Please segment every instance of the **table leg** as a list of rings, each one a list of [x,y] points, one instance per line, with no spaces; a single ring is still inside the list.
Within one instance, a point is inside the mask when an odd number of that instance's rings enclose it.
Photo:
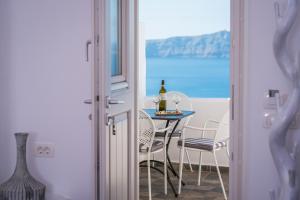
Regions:
[[[176,176],[179,180],[179,176],[173,166],[170,160],[169,153],[169,145],[171,141],[172,137],[172,135],[176,129],[180,121],[181,120],[177,120],[177,121],[172,131],[170,136],[169,137],[168,141],[166,145],[167,153],[167,160],[171,169],[172,172],[174,176]],[[170,122],[168,119],[166,126],[167,128]],[[184,181],[181,181],[181,182],[183,186],[185,185]]]
[[[174,187],[168,174],[168,171],[167,174],[167,180],[169,184],[170,185],[172,190],[175,195],[176,198],[178,196],[177,192]],[[152,166],[150,166],[150,168],[155,170],[162,174],[164,174],[164,172],[157,168]],[[140,167],[149,167],[146,165],[140,165]]]
[[[150,160],[151,163],[154,163],[159,164],[163,166],[164,166],[164,162],[159,161],[155,160]],[[138,164],[140,164],[141,167],[143,165],[141,164],[147,163],[147,160],[143,161],[142,161]],[[167,166],[169,171],[170,169],[172,172],[173,169],[169,166]],[[175,174],[174,176],[176,176]]]
[[[172,137],[172,135],[176,129],[180,121],[181,120],[177,120],[177,121],[172,131],[170,136],[169,137],[166,145],[167,157],[168,168],[167,173],[167,178],[169,185],[170,185],[175,196],[176,197],[178,197],[178,194],[174,187],[174,185],[172,184],[168,170],[170,170],[173,174],[175,176],[179,179],[179,176],[173,166],[170,160],[169,153],[169,145],[171,141]],[[155,167],[151,166],[149,166],[153,169],[154,169],[159,172],[163,174],[164,174],[161,170]],[[167,120],[166,125],[166,129],[169,125],[170,123],[170,120]],[[140,164],[140,167],[146,167],[145,165],[141,165],[146,161],[142,161]],[[152,160],[152,162],[154,162],[159,163],[163,165],[163,163],[159,161],[156,161]],[[183,181],[181,182],[184,187],[185,183]],[[166,131],[165,134],[167,133]]]

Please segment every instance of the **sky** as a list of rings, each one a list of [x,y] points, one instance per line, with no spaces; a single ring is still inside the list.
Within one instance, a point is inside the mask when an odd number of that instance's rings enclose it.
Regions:
[[[161,39],[176,36],[189,36],[200,35],[225,30],[230,30],[230,0],[140,0],[140,21],[144,29],[146,39]]]

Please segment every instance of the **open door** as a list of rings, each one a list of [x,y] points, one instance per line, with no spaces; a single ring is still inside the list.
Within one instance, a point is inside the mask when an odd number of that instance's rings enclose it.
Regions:
[[[135,84],[135,67],[136,61],[135,54],[136,44],[135,25],[136,5],[135,0],[95,0],[94,3],[94,67],[94,79],[95,84],[94,93],[94,121],[97,161],[97,199],[106,200],[133,200],[137,198],[137,191],[136,174],[137,170],[136,161],[136,148],[137,144],[135,128]]]

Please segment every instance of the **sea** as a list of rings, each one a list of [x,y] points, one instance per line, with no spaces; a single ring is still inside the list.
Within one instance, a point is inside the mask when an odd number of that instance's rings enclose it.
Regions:
[[[158,95],[160,87],[161,80],[165,80],[165,86],[168,91],[180,91],[191,97],[208,98],[229,98],[230,78],[230,63],[229,59],[213,59],[191,58],[147,58],[146,62],[147,66],[147,71],[146,92],[147,96],[153,96]]]

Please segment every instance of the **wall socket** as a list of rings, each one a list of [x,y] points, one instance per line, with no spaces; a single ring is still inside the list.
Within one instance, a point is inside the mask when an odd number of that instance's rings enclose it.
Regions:
[[[54,145],[55,144],[47,143],[35,143],[34,146],[34,155],[37,157],[41,157],[50,158],[54,157],[55,150]]]
[[[270,110],[276,110],[277,108],[277,99],[275,97],[271,97],[268,91],[265,95],[263,106],[265,109]],[[281,106],[285,105],[284,104],[287,100],[288,99],[288,95],[286,94],[281,94],[279,98],[279,105]]]
[[[276,117],[277,113],[278,112],[272,111],[274,112],[270,111],[265,113],[264,114],[264,119],[263,123],[264,121],[263,126],[265,128],[271,128]]]

